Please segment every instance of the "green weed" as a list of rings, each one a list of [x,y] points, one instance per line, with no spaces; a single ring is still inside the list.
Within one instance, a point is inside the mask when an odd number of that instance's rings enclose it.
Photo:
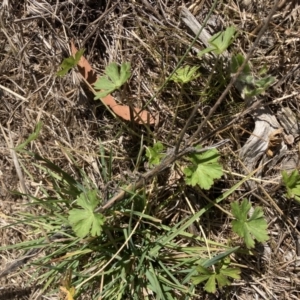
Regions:
[[[80,50],[76,52],[75,57],[71,56],[67,58],[64,59],[60,66],[61,70],[56,73],[56,75],[61,77],[67,74],[72,68],[76,67],[79,61],[85,50],[84,49],[80,49]]]
[[[60,284],[59,280],[67,271],[71,273],[68,291],[80,299],[81,295],[96,290],[92,297],[107,299],[193,299],[197,294],[198,284],[203,284],[206,292],[213,293],[231,284],[231,279],[240,280],[240,270],[230,260],[230,256],[240,251],[240,247],[253,248],[256,241],[261,242],[268,240],[267,225],[261,208],[257,206],[248,218],[251,204],[246,200],[231,203],[233,218],[231,230],[244,239],[244,246],[234,246],[230,240],[223,244],[189,232],[188,228],[195,224],[200,228],[199,232],[204,233],[201,223],[204,215],[231,195],[253,175],[254,171],[203,206],[199,210],[181,217],[178,222],[170,224],[152,214],[151,196],[157,197],[156,191],[148,192],[147,185],[136,191],[127,193],[122,201],[117,202],[109,209],[97,212],[114,194],[106,191],[102,193],[85,172],[76,163],[74,158],[68,153],[68,158],[74,165],[78,173],[78,179],[73,177],[53,162],[37,154],[25,150],[29,143],[38,138],[41,128],[40,122],[34,133],[14,150],[21,155],[26,154],[36,161],[34,165],[51,185],[41,184],[38,196],[26,195],[31,201],[29,205],[44,209],[39,215],[27,214],[19,215],[15,222],[29,225],[35,237],[32,241],[0,248],[0,250],[16,248],[26,250],[35,247],[44,250],[45,254],[34,261],[36,272],[34,276],[38,282],[44,283],[44,289]],[[185,156],[175,164],[183,169],[184,184],[198,187],[206,192],[214,187],[215,182],[223,176],[223,168],[218,150],[213,149],[202,153],[194,153]],[[94,85],[95,89],[100,91],[96,93],[96,99],[105,97],[123,85],[131,76],[130,63],[117,64],[113,62],[106,67],[104,76],[100,77]],[[199,56],[212,52],[218,56],[212,73],[218,71],[222,61],[219,56],[232,44],[237,35],[234,27],[228,27],[225,31],[215,34],[209,41],[211,46],[200,52]],[[246,65],[239,80],[247,85],[242,92],[247,96],[255,96],[266,90],[275,80],[269,76],[258,79],[251,73],[250,66]],[[178,65],[168,79],[180,84],[181,88],[192,81],[200,78],[199,66]],[[146,147],[145,159],[150,167],[159,166],[167,155],[163,143],[158,141],[151,147]],[[101,175],[105,185],[113,179],[113,153],[105,154],[104,148],[100,142]],[[288,195],[299,199],[299,173],[283,174],[283,178],[288,190]],[[78,63],[84,51],[80,49],[75,56],[64,60],[57,75],[62,76]],[[231,73],[236,72],[245,59],[240,54],[231,59]],[[210,77],[207,86],[207,94],[220,93],[221,84],[212,91]],[[123,186],[124,190],[132,182],[116,182],[117,186]],[[179,105],[178,99],[173,125],[174,125]],[[139,166],[142,154],[141,150],[137,159]],[[145,149],[141,140],[141,149]]]
[[[131,69],[130,63],[122,63],[120,67],[116,63],[112,62],[105,69],[105,75],[98,78],[95,84],[94,83],[95,90],[99,90],[101,91],[96,93],[95,99],[99,99],[104,97],[108,95],[114,91],[118,89],[130,78],[131,74],[130,67]]]

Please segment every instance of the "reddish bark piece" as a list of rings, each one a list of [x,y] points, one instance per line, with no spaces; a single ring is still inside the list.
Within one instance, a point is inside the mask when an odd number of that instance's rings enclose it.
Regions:
[[[89,63],[85,58],[86,57],[82,56],[81,57],[77,65],[78,67],[78,69],[81,74],[90,85],[93,85],[97,80],[97,75]],[[78,51],[73,42],[71,40],[71,52],[74,57],[77,51]]]
[[[106,105],[110,107],[115,114],[124,119],[130,121],[131,119],[130,111],[130,107],[126,105],[121,105],[117,104],[114,98],[110,94],[105,97],[101,98],[101,99]],[[97,80],[98,76],[84,56],[82,56],[79,61],[77,66],[79,71],[85,80],[92,86]],[[133,113],[134,121],[139,124],[156,124],[158,119],[154,117],[148,112],[144,110],[141,110],[137,108],[133,108]],[[77,51],[78,51],[73,42],[71,40],[71,52],[74,57]]]
[[[143,110],[142,111],[136,108],[133,108],[133,112],[134,121],[138,123],[138,124],[142,124],[144,123],[148,124],[148,121],[151,125],[155,123],[155,120],[147,111]],[[129,121],[131,120],[130,115],[130,106],[120,105],[116,105],[112,107],[111,105],[112,110],[119,116],[120,116],[124,119]],[[149,115],[149,122],[147,119]]]
[[[107,105],[111,107],[112,110],[114,106],[118,105],[112,96],[110,94],[106,96],[102,98],[101,98],[103,102]]]

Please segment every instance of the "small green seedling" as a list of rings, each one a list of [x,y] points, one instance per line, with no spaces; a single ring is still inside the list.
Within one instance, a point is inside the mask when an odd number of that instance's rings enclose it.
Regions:
[[[83,238],[90,234],[93,236],[99,236],[102,231],[102,227],[105,222],[105,218],[102,214],[98,213],[94,213],[94,210],[99,203],[99,200],[97,196],[97,190],[91,190],[85,193],[81,193],[78,197],[76,202],[82,209],[73,209],[69,211],[69,221],[74,231],[78,237]]]
[[[298,170],[294,170],[289,174],[284,170],[282,173],[283,182],[287,190],[287,197],[295,199],[298,202],[300,202],[300,176]]]
[[[232,57],[231,62],[231,73],[236,73],[243,63],[244,63],[245,59],[243,55],[239,53],[239,54],[236,55]],[[242,76],[252,76],[251,69],[249,63],[247,63],[241,73]]]
[[[77,65],[85,50],[84,49],[80,49],[80,50],[76,52],[75,57],[75,58],[72,56],[69,57],[64,59],[60,66],[61,70],[56,73],[58,77],[59,76],[63,76],[67,74],[69,70],[77,66]]]
[[[164,149],[164,147],[162,143],[160,142],[158,142],[154,144],[153,147],[147,147],[146,150],[146,156],[148,159],[149,165],[151,166],[160,164],[161,159],[166,155],[162,153]]]
[[[239,268],[230,268],[230,258],[228,257],[216,264],[214,269],[206,267],[199,265],[196,269],[199,275],[192,277],[192,281],[194,285],[206,282],[204,286],[204,290],[210,293],[215,293],[217,289],[217,284],[219,288],[231,285],[229,278],[236,279],[240,279],[240,272],[241,272]]]
[[[174,74],[172,75],[171,80],[178,83],[183,84],[189,83],[191,81],[199,77],[201,75],[196,73],[198,71],[199,67],[194,67],[196,66],[190,67],[191,66],[187,66],[179,68],[178,68]]]
[[[94,85],[95,90],[100,90],[100,92],[97,92],[95,98],[96,99],[102,98],[108,95],[114,91],[118,89],[129,79],[131,75],[131,71],[130,70],[131,66],[130,63],[122,63],[120,67],[116,62],[112,62],[106,67],[105,71],[105,75],[98,78],[98,79]]]
[[[184,174],[186,175],[185,179],[186,183],[192,186],[199,185],[203,189],[207,190],[210,189],[214,182],[214,179],[219,179],[223,174],[222,166],[218,162],[219,157],[219,153],[217,149],[212,149],[200,154],[194,153],[189,155],[187,159],[193,164],[184,169]]]
[[[221,54],[231,45],[234,40],[236,36],[236,30],[233,26],[229,27],[224,31],[219,32],[212,36],[208,41],[210,45],[211,46],[207,48],[202,51],[199,52],[198,55],[200,57],[207,53],[213,52],[217,55]]]
[[[254,239],[255,239],[259,242],[263,242],[268,241],[269,237],[267,233],[267,223],[264,218],[263,211],[261,207],[256,207],[251,215],[248,219],[248,214],[251,208],[251,203],[245,198],[240,205],[236,202],[231,203],[232,213],[235,218],[236,219],[232,221],[233,231],[243,238],[248,249],[254,248],[255,244]]]
[[[275,81],[275,77],[271,76],[267,76],[263,78],[257,79],[252,75],[249,64],[247,63],[237,80],[238,81],[240,82],[243,87],[242,92],[241,91],[242,95],[243,98],[248,97],[253,97],[258,95],[262,93],[270,87]],[[231,64],[231,73],[235,74],[242,65],[245,59],[241,54],[237,54],[237,55],[232,57]],[[262,71],[265,73],[265,69]]]

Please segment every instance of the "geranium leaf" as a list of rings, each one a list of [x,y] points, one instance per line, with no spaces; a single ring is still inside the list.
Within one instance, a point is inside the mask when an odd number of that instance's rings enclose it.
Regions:
[[[200,76],[200,74],[197,74],[198,67],[192,66],[194,67],[186,66],[184,67],[182,67],[176,70],[175,74],[172,75],[171,80],[173,80],[175,82],[182,83],[180,84],[185,84]]]
[[[98,78],[94,85],[95,90],[96,90],[100,91],[96,93],[96,95],[95,99],[97,99],[102,98],[106,96],[117,89],[118,89],[129,79],[131,75],[130,68],[130,63],[122,63],[120,67],[116,62],[112,62],[106,67],[104,76]]]
[[[219,154],[217,149],[212,149],[200,154],[196,153],[189,155],[188,159],[191,161],[191,165],[184,169],[184,174],[186,175],[185,179],[186,183],[193,186],[198,185],[202,188],[207,190],[211,188],[215,179],[219,179],[223,174],[222,166],[218,162]]]
[[[284,184],[286,187],[287,191],[287,195],[289,198],[293,198],[297,201],[300,202],[300,176],[298,170],[293,170],[289,175],[286,171],[282,171],[282,175]]]
[[[232,213],[236,219],[232,221],[233,231],[237,233],[240,237],[244,238],[247,248],[252,248],[255,246],[254,239],[260,242],[268,241],[269,237],[267,233],[267,223],[263,216],[263,212],[261,207],[256,207],[253,212],[250,218],[248,218],[248,214],[251,208],[250,202],[246,199],[244,199],[240,206],[237,202],[231,203]]]
[[[158,142],[154,144],[153,147],[147,147],[146,150],[146,156],[148,159],[150,165],[156,165],[160,163],[161,159],[162,158],[166,155],[162,153],[162,152],[164,148],[163,144],[160,142]]]
[[[97,190],[91,190],[86,193],[81,193],[77,199],[77,205],[83,209],[73,209],[69,211],[69,221],[73,229],[77,236],[83,238],[90,234],[93,236],[99,236],[102,230],[102,227],[105,221],[104,215],[98,213],[94,213],[94,209],[95,209],[99,202],[97,195]]]

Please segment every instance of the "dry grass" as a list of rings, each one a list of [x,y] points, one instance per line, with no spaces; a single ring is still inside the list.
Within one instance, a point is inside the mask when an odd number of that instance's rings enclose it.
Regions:
[[[44,124],[40,137],[30,145],[30,150],[50,160],[76,178],[80,178],[78,168],[84,170],[90,179],[101,191],[105,199],[114,194],[119,186],[130,183],[136,171],[143,173],[148,167],[137,163],[137,157],[143,146],[151,146],[156,140],[170,147],[174,145],[194,106],[201,101],[197,114],[185,134],[184,141],[192,136],[228,83],[228,78],[210,73],[213,62],[207,60],[201,70],[202,76],[184,89],[170,81],[161,93],[156,93],[176,66],[195,36],[180,20],[180,4],[188,7],[201,24],[210,9],[209,1],[161,1],[134,0],[102,1],[8,0],[0,4],[0,120],[1,124],[0,145],[0,223],[2,227],[13,223],[15,217],[25,212],[42,213],[42,209],[25,206],[29,199],[9,192],[13,190],[41,197],[41,189],[44,185],[51,191],[51,184],[31,158],[23,156],[16,159],[10,149],[26,139],[40,119]],[[259,247],[254,251],[255,255],[237,257],[236,261],[242,269],[242,279],[214,296],[206,294],[199,288],[199,299],[300,299],[299,260],[297,249],[299,205],[287,200],[281,187],[275,184],[267,184],[263,193],[262,187],[250,192],[243,187],[221,205],[223,210],[230,211],[229,201],[246,197],[263,207],[269,224],[270,240],[267,244],[271,253],[261,253]],[[199,134],[205,146],[227,138],[231,138],[231,144],[221,149],[224,168],[232,173],[223,177],[209,193],[188,187],[183,184],[182,170],[176,165],[159,176],[148,188],[151,205],[151,214],[170,226],[177,223],[192,213],[191,207],[197,211],[207,203],[207,198],[213,199],[240,179],[234,173],[241,173],[243,168],[237,153],[253,129],[250,116],[246,116],[225,130],[217,131],[236,114],[242,112],[244,105],[237,92],[233,88]],[[264,97],[275,113],[281,106],[289,106],[296,114],[300,113],[298,92],[300,83],[299,64],[299,7],[296,0],[291,3],[282,1],[251,60],[252,69],[258,72],[264,64],[277,81]],[[85,48],[85,56],[100,75],[109,62],[131,62],[133,76],[124,89],[114,95],[118,101],[138,107],[146,106],[147,110],[160,115],[160,121],[157,126],[148,128],[114,118],[100,103],[95,101],[74,70],[61,79],[55,75],[62,60],[69,55],[69,43],[72,38],[79,48]],[[233,52],[247,53],[273,4],[257,0],[248,5],[232,0],[227,0],[218,4],[207,26],[211,34],[232,25],[239,29],[240,35],[232,47]],[[230,228],[228,215],[216,208],[200,220],[208,239],[221,243],[235,239]],[[1,245],[9,245],[37,238],[27,226],[15,225],[9,228],[2,228],[0,233]],[[28,287],[28,282],[34,281],[30,272],[22,271],[1,278],[1,286]],[[99,143],[105,150],[106,158],[112,153],[112,176],[107,183],[102,176]],[[0,253],[1,270],[10,262],[20,257],[22,251],[11,250]],[[194,66],[200,64],[194,53],[204,48],[200,42],[196,42],[184,61]],[[23,166],[23,180],[16,171],[17,163]],[[40,299],[58,299],[58,294],[52,293],[50,298]],[[218,133],[206,138],[207,133],[214,130]],[[200,234],[196,225],[190,232]],[[59,279],[52,288],[58,290]],[[298,151],[295,143],[290,150]],[[279,214],[276,204],[284,215]],[[275,100],[291,95],[284,100]],[[272,174],[263,179],[269,180]]]

